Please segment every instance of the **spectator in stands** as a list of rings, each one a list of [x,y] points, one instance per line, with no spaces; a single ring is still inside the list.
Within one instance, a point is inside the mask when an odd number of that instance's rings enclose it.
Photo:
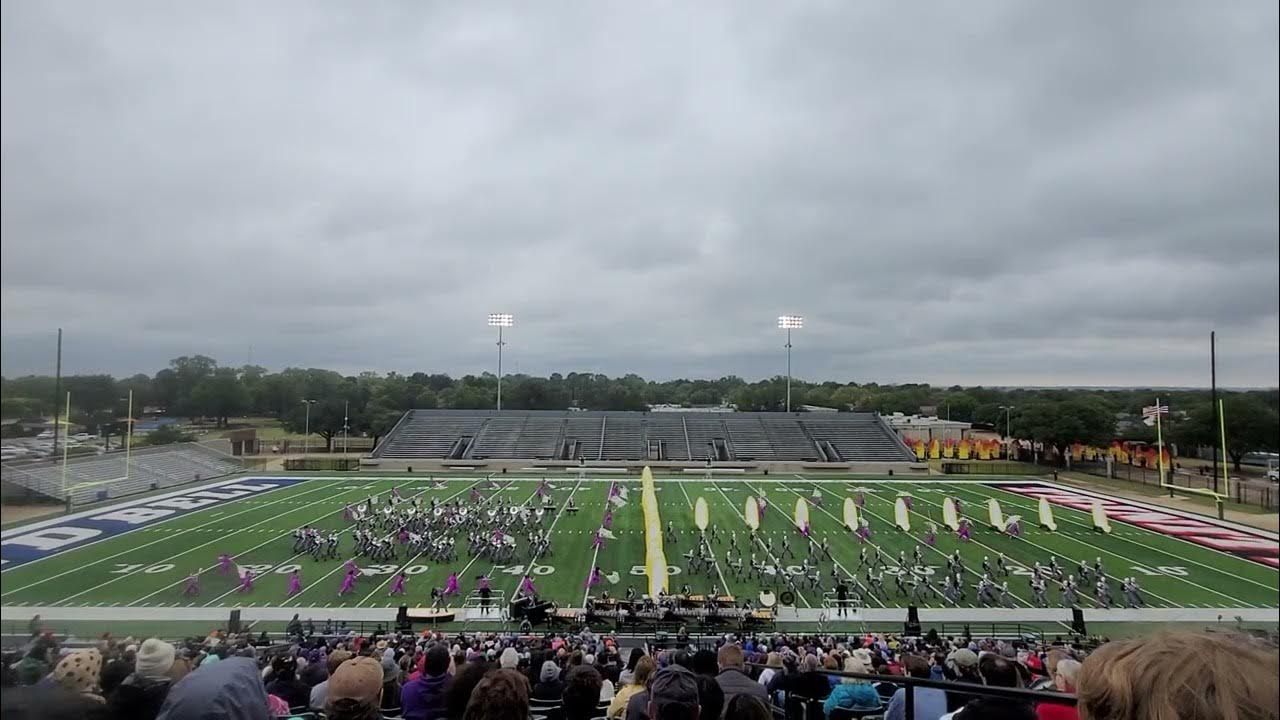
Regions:
[[[451,659],[447,648],[442,644],[435,644],[428,648],[424,657],[422,673],[416,678],[403,685],[400,696],[402,715],[405,720],[441,720],[447,716],[447,696],[450,685],[451,677],[448,671]]]
[[[41,680],[50,670],[48,660],[50,645],[44,637],[34,640],[23,657],[14,667],[18,683],[24,685],[33,685]]]
[[[637,664],[641,658],[647,657],[643,649],[639,648],[633,648],[630,653],[625,669],[620,672],[619,677],[619,684],[623,686],[634,683],[634,675]]]
[[[340,665],[352,656],[348,651],[341,649],[336,649],[329,653],[326,661],[328,677],[310,689],[308,706],[313,710],[320,711],[324,708],[328,690],[329,680]]]
[[[905,688],[900,688],[895,691],[889,703],[884,720],[935,720],[946,713],[946,692],[937,689],[917,687],[914,691],[914,718],[905,718],[905,695],[909,691]],[[931,669],[929,661],[917,655],[905,655],[902,660],[904,668],[909,677],[920,679],[931,679]]]
[[[563,695],[565,683],[560,680],[561,668],[552,660],[547,660],[542,663],[538,682],[533,688],[532,697],[541,700],[559,700]]]
[[[246,658],[235,657],[211,663],[205,663],[172,687],[156,720],[267,720],[271,717],[266,692],[255,661]]]
[[[592,664],[584,663],[570,670],[567,676],[563,690],[563,712],[565,720],[590,720],[598,715],[602,677]]]
[[[693,655],[690,662],[690,668],[695,674],[715,677],[718,673],[718,666],[716,653],[708,649],[699,649]]]
[[[290,708],[308,706],[311,689],[297,677],[297,661],[292,655],[282,655],[274,658],[271,664],[271,680],[266,685],[267,694],[278,696]]]
[[[647,720],[700,720],[700,698],[696,677],[689,669],[674,664],[660,670],[654,677],[648,692],[647,711]],[[709,714],[705,720],[715,720],[716,716]]]
[[[383,673],[381,709],[386,710],[395,710],[400,708],[401,685],[400,680],[400,670],[395,658],[395,651],[389,648],[383,652],[380,663]]]
[[[778,688],[784,691],[789,695],[795,695],[815,700],[825,700],[830,694],[833,687],[831,677],[822,673],[822,664],[817,655],[811,653],[806,655],[800,661],[796,672],[781,674]]]
[[[982,680],[978,675],[978,657],[975,651],[964,646],[951,652],[946,658],[944,664],[944,675],[946,679],[961,683],[982,684]],[[957,691],[947,691],[947,706],[949,712],[957,710],[965,705],[968,701],[977,696]]]
[[[102,655],[96,648],[71,653],[63,657],[55,667],[52,673],[52,679],[64,688],[99,703],[105,703],[105,699],[99,693],[99,678],[102,667]]]
[[[980,696],[968,701],[961,709],[943,716],[943,720],[1036,720],[1036,713],[1032,705],[1028,701],[985,696]],[[1016,662],[992,653],[984,653],[978,663],[978,674],[983,684],[992,687],[1018,688],[1023,686],[1020,672],[1016,666]]]
[[[104,698],[110,703],[115,693],[127,677],[134,672],[134,663],[121,658],[105,661],[99,677],[99,684]]]
[[[829,718],[838,709],[858,711],[880,708],[881,703],[879,695],[869,681],[855,678],[846,678],[833,688],[823,705],[824,713]],[[844,672],[864,674],[871,674],[872,670],[870,649],[860,648],[845,658],[843,668]]]
[[[781,655],[777,652],[769,652],[766,661],[766,667],[761,673],[758,679],[759,684],[767,688],[772,677],[777,673],[781,672],[783,665]]]
[[[736,644],[724,644],[717,653],[717,660],[720,671],[717,677],[717,681],[725,696],[725,703],[730,702],[735,695],[745,694],[768,702],[768,691],[746,675],[745,657],[742,647]]]
[[[1261,647],[1248,638],[1231,634],[1176,632],[1146,638],[1116,641],[1104,645],[1085,659],[1079,672],[1077,692],[1079,717],[1083,720],[1162,720],[1166,718],[1204,720],[1258,720],[1277,717],[1280,700],[1277,677],[1280,672],[1280,657],[1274,648]]]
[[[526,678],[513,668],[500,668],[485,675],[471,694],[464,716],[464,720],[517,720],[527,717],[529,713],[528,684]]]
[[[142,643],[137,653],[133,672],[127,676],[110,696],[109,705],[112,715],[122,720],[154,720],[158,714],[174,681],[171,675],[176,661],[176,649],[170,643],[151,637]]]
[[[474,690],[488,672],[495,667],[482,659],[469,662],[464,663],[455,674],[446,693],[447,717],[451,720],[461,720],[464,716]]]
[[[725,706],[725,694],[719,685],[715,676],[695,674],[701,716],[710,720],[715,720],[722,716]],[[745,695],[738,695],[739,698],[745,698]]]
[[[515,669],[518,667],[520,658],[519,653],[514,647],[507,647],[502,652],[499,658],[499,666],[504,669]]]
[[[101,720],[108,717],[107,710],[103,704],[57,686],[47,687],[10,687],[0,694],[0,716],[7,720]]]
[[[383,670],[380,662],[370,657],[360,656],[342,663],[330,678],[324,712],[327,720],[378,720],[383,717],[380,708],[382,689]]]
[[[1076,682],[1081,663],[1072,659],[1062,659],[1056,665],[1056,671],[1053,678],[1054,684],[1053,689],[1063,693],[1074,694],[1076,690]],[[1077,710],[1074,706],[1047,702],[1036,705],[1036,713],[1039,720],[1078,720],[1079,716]]]
[[[656,664],[653,659],[641,652],[639,658],[629,670],[632,682],[624,685],[618,690],[610,704],[606,715],[611,718],[618,718],[623,716],[632,697],[645,691],[656,669]]]
[[[771,711],[768,704],[758,698],[738,694],[725,708],[725,717],[734,720],[772,720]]]

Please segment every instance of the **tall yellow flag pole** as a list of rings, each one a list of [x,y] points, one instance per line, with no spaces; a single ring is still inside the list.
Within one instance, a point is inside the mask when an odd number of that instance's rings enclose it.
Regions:
[[[1164,486],[1167,482],[1165,465],[1164,460],[1164,446],[1162,438],[1161,409],[1160,400],[1157,396],[1155,404],[1158,454],[1160,484]]]
[[[1220,426],[1221,444],[1222,442],[1223,495],[1229,496],[1230,492],[1229,479],[1229,473],[1227,459],[1227,447],[1225,427],[1225,418],[1224,401],[1219,398],[1218,403]],[[1219,519],[1224,519],[1224,506],[1222,495],[1218,495],[1216,504]]]

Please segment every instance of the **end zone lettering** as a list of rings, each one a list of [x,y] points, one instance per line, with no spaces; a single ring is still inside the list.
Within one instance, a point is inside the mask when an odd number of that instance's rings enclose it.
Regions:
[[[118,535],[142,526],[169,519],[211,506],[278,489],[300,481],[293,478],[240,478],[184,492],[172,493],[54,519],[7,531],[0,543],[0,566],[5,570]]]

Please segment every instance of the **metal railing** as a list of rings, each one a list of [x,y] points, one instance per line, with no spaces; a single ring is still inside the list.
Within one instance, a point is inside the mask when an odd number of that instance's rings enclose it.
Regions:
[[[1032,704],[1046,703],[1073,706],[1078,703],[1075,695],[1052,691],[1040,691],[1021,688],[1011,688],[974,684],[956,681],[942,681],[905,676],[869,674],[818,669],[816,672],[829,676],[862,680],[874,683],[886,683],[904,689],[904,718],[914,718],[916,688],[935,689],[970,697],[982,696],[1026,701]],[[763,670],[767,666],[759,664],[748,664],[748,666]]]

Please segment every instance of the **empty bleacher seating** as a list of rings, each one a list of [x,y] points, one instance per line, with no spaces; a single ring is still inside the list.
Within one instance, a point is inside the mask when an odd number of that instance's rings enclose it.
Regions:
[[[444,410],[412,410],[405,416],[375,450],[373,457],[392,459],[529,459],[703,462],[709,457],[717,461],[764,462],[912,462],[912,454],[877,414],[869,413],[809,414],[753,413],[703,413]]]

